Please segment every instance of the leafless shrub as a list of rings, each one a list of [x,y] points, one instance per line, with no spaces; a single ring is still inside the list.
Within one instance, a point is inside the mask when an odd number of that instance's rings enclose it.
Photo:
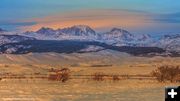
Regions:
[[[120,79],[118,75],[112,75],[112,80],[115,81],[119,81]]]
[[[163,65],[165,66],[161,66],[157,68],[157,69],[152,72],[152,75],[156,77],[156,79],[160,82],[170,81],[171,82],[176,82],[180,81],[176,79],[180,78],[180,74],[179,76],[180,72],[180,70],[179,66],[173,66]]]
[[[58,74],[49,74],[48,79],[48,80],[55,81],[58,79]]]
[[[70,76],[71,75],[67,72],[63,72],[65,73],[61,73],[60,81],[63,82],[65,82],[69,80]]]
[[[67,68],[63,68],[59,70],[52,70],[54,71],[50,74],[49,75],[48,79],[54,81],[58,81],[65,82],[69,80],[70,78],[70,70]]]
[[[173,79],[175,80],[173,81],[180,82],[180,74],[176,75],[177,76]]]
[[[92,79],[95,81],[104,81],[105,80],[104,76],[105,78],[105,74],[101,72],[96,72],[98,73],[94,73],[92,76]]]
[[[123,77],[121,78],[125,79],[129,79],[131,77],[127,74],[121,76]]]

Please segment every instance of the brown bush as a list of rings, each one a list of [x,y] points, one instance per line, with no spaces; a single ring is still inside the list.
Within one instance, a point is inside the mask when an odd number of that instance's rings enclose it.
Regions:
[[[163,65],[165,66],[161,66],[157,68],[157,69],[152,72],[152,75],[156,77],[156,79],[160,82],[170,81],[171,82],[178,82],[179,81],[178,78],[180,78],[180,74],[179,76],[180,72],[180,70],[179,66],[173,66]]]
[[[180,74],[178,74],[174,79],[174,81],[179,82],[180,82]]]
[[[112,80],[115,81],[119,81],[120,79],[118,75],[112,75]]]
[[[105,74],[101,72],[96,72],[98,73],[94,73],[92,76],[92,79],[96,81],[104,81],[105,80],[104,76],[105,78]]]
[[[49,80],[54,81],[58,80],[58,74],[49,74],[48,79]]]
[[[123,77],[121,78],[125,79],[129,79],[131,77],[127,74],[125,74],[121,76]]]
[[[63,68],[63,69],[51,71],[53,73],[49,74],[48,80],[49,78],[49,80],[58,81],[65,82],[69,80],[70,78],[70,70],[67,68]]]
[[[69,80],[70,76],[71,75],[67,72],[63,72],[65,73],[61,73],[60,80],[61,82],[65,82]]]

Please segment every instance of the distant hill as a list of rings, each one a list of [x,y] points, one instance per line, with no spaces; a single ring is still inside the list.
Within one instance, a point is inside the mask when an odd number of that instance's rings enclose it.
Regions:
[[[179,56],[180,52],[180,47],[179,43],[180,38],[180,34],[170,34],[162,36],[157,38],[155,37],[151,37],[150,35],[146,34],[139,35],[130,33],[130,32],[124,29],[118,28],[113,28],[109,31],[100,33],[98,33],[94,30],[88,26],[84,25],[78,25],[74,26],[55,30],[51,28],[47,28],[43,27],[37,31],[29,31],[24,33],[20,33],[17,35],[0,35],[0,53],[19,54],[24,54],[32,52],[42,53],[45,52],[69,53],[75,53],[96,52],[107,49],[122,52],[128,53],[132,55],[141,56],[155,56],[159,55],[164,56]]]
[[[29,41],[24,41],[16,43],[11,43],[5,44],[0,46],[0,52],[2,53],[15,54],[19,54],[36,53],[44,53],[48,52],[65,53],[69,54],[72,53],[81,53],[96,52],[104,50],[111,50],[128,53],[135,56],[150,56],[154,54],[162,54],[166,51],[160,48],[154,47],[140,47],[122,46],[121,47],[117,46],[109,45],[104,43],[96,42],[92,42],[86,41],[88,42],[82,41],[71,41],[63,40],[65,41],[45,40],[27,40]],[[89,51],[88,50],[84,51],[82,50],[87,48],[90,46],[102,47],[100,48]]]

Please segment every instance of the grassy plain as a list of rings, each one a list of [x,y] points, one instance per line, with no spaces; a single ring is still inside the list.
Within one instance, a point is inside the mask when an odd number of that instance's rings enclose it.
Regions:
[[[180,84],[176,83],[159,83],[155,80],[150,80],[130,79],[122,80],[115,82],[108,80],[103,81],[99,82],[87,79],[71,79],[67,82],[63,83],[56,81],[51,81],[39,79],[25,79],[21,80],[17,79],[4,79],[0,81],[0,101],[164,101],[164,86],[176,86]],[[102,72],[109,75],[113,74],[124,75],[150,75],[151,71],[155,69],[160,65],[167,64],[180,65],[180,58],[162,57],[138,57],[130,56],[126,54],[118,54],[114,52],[102,52],[103,53],[71,54],[57,54],[53,53],[39,54],[15,55],[0,55],[0,74],[6,73],[21,74],[33,74],[39,72],[44,74],[48,73],[47,69],[54,68],[61,68],[66,67],[71,70],[71,75],[90,75],[96,72]]]

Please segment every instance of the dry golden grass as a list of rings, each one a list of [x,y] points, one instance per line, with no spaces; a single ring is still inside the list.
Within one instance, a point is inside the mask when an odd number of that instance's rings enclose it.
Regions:
[[[117,99],[121,98],[121,101],[130,101],[134,98],[134,101],[144,101],[141,99],[150,99],[145,101],[152,101],[152,99],[156,99],[156,101],[162,101],[164,98],[164,87],[170,85],[177,85],[179,84],[166,83],[168,84],[159,83],[155,81],[148,80],[142,81],[144,80],[123,80],[119,82],[104,81],[100,82],[79,80],[71,80],[65,83],[62,83],[54,81],[36,80],[35,81],[29,80],[31,81],[23,80],[15,80],[7,81],[9,80],[5,81],[1,81],[0,86],[0,100],[3,101],[2,99],[5,98],[30,98],[37,99],[34,101],[52,101],[56,100],[61,101],[70,101],[68,100],[75,101],[81,101],[82,99],[88,101],[92,101],[96,100],[100,101],[104,99],[104,97],[108,96],[108,99],[105,99],[105,101],[111,100],[112,101],[117,101]],[[135,100],[134,97],[138,97]],[[143,95],[144,97],[141,96]]]
[[[81,54],[83,55],[75,54],[68,55],[50,54],[46,55],[37,54],[37,56],[32,54],[21,56],[16,56],[12,55],[8,56],[0,56],[0,74],[4,73],[23,74],[32,74],[37,73],[47,74],[49,69],[53,67],[53,68],[60,69],[64,67],[68,67],[71,71],[71,75],[91,75],[98,72],[101,72],[105,74],[110,75],[112,80],[104,80],[100,82],[97,82],[93,80],[75,79],[68,80],[65,84],[57,81],[50,81],[43,79],[26,79],[22,80],[20,79],[14,80],[10,80],[2,79],[0,82],[0,101],[2,101],[8,98],[31,98],[35,101],[160,101],[164,100],[164,86],[176,86],[180,83],[160,83],[155,80],[138,80],[122,79],[117,82],[113,82],[113,80],[117,80],[119,79],[117,75],[125,75],[125,78],[128,78],[128,75],[134,75],[139,74],[144,75],[149,74],[159,66],[161,65],[168,64],[180,65],[180,58],[173,58],[155,57],[151,58],[139,57],[133,57],[121,56],[117,54],[101,54],[99,55],[91,53],[93,54]],[[96,66],[100,66],[102,65],[107,65],[104,67],[94,67]]]

